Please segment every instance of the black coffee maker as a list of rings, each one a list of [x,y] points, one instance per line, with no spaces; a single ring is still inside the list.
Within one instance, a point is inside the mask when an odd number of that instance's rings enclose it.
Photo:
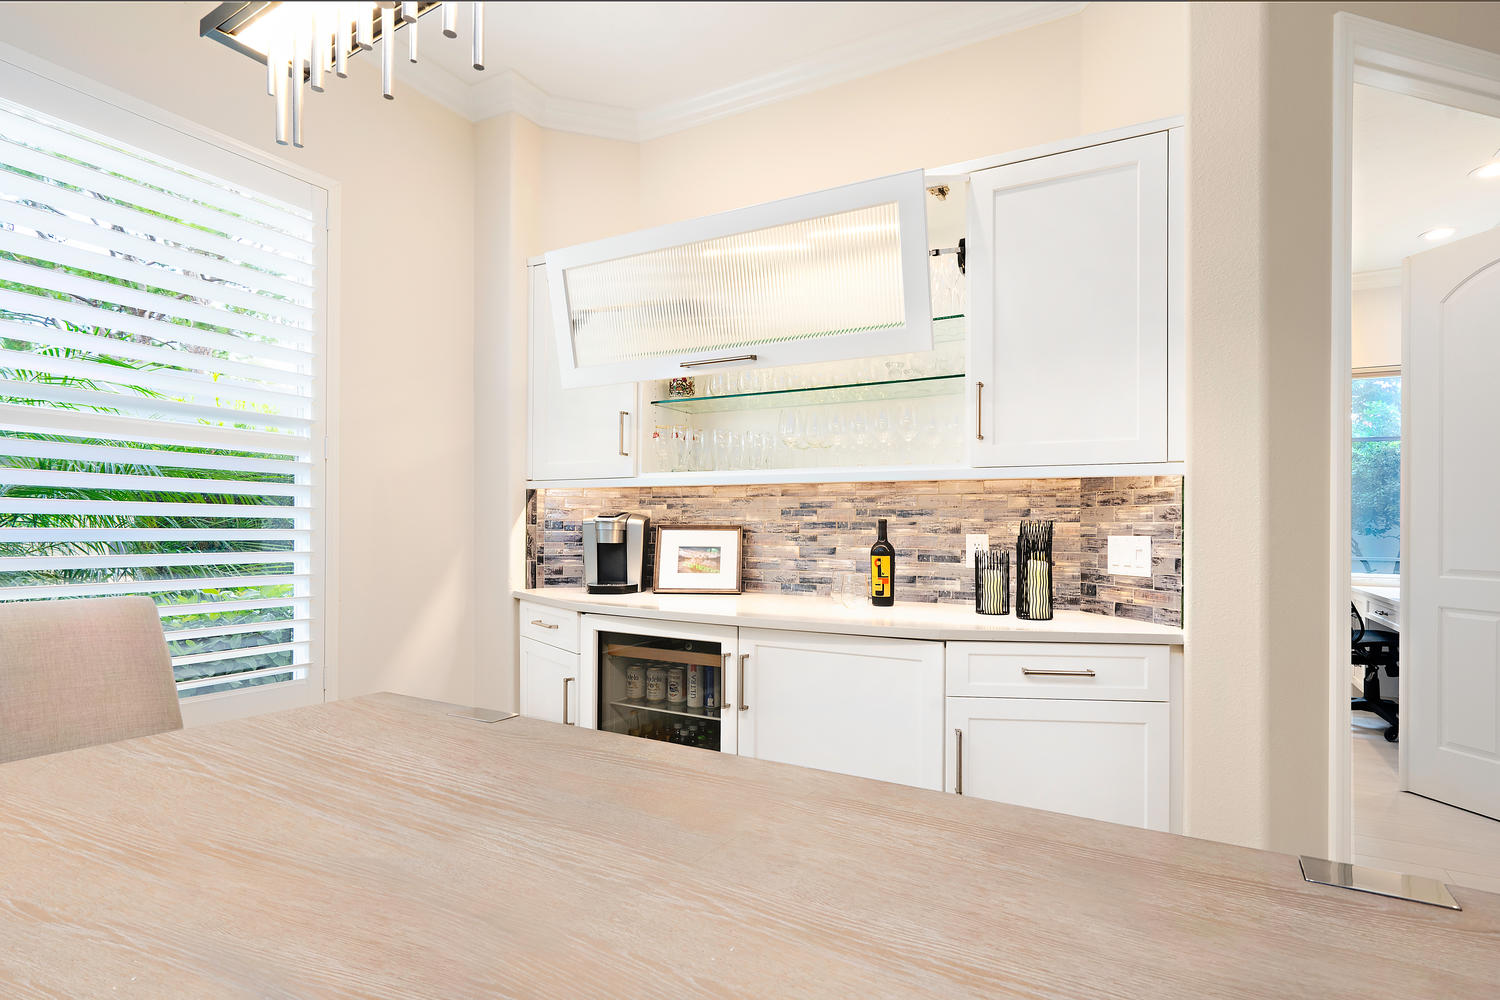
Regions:
[[[623,513],[601,514],[583,523],[583,547],[585,586],[590,594],[616,594],[644,591],[647,518],[641,514]]]

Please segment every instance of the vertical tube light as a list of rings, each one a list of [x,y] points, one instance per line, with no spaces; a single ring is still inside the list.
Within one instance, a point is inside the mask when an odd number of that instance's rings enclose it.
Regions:
[[[484,3],[480,0],[476,0],[472,5],[472,65],[475,70],[484,70]]]
[[[308,33],[309,85],[314,92],[324,93],[324,79],[328,53],[329,27],[326,16],[321,8],[315,8]]]
[[[417,3],[411,2],[402,2],[402,19],[406,24],[406,29],[408,33],[408,61],[415,64],[418,60],[418,40]]]
[[[397,12],[392,8],[384,8],[381,15],[382,67],[382,76],[383,96],[390,101],[394,99],[393,85],[395,56]]]
[[[442,15],[442,34],[449,38],[457,38],[457,6],[454,0],[444,0],[440,3]]]
[[[289,141],[288,116],[289,84],[289,67],[284,43],[273,43],[268,54],[268,62],[274,69],[275,92],[273,96],[274,100],[275,128],[275,141],[281,145],[287,145]]]
[[[352,28],[355,12],[346,4],[341,4],[338,9],[338,22],[335,34],[334,72],[338,78],[347,78],[347,55],[352,44],[353,34]]]
[[[360,3],[356,24],[356,41],[360,49],[364,51],[371,51],[373,47],[373,25],[374,5],[370,3]]]

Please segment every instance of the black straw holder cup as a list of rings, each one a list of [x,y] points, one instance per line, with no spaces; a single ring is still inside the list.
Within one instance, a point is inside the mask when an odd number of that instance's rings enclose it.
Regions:
[[[1009,615],[1009,553],[999,546],[986,548],[976,548],[974,552],[975,594],[975,609],[977,613],[988,615]]]
[[[1016,614],[1018,618],[1030,620],[1051,620],[1053,616],[1053,568],[1052,549],[1054,521],[1021,521],[1016,547]]]

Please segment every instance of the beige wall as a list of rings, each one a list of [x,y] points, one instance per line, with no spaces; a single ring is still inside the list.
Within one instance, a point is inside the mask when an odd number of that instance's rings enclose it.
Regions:
[[[1081,13],[640,144],[641,216],[644,224],[660,224],[910,169],[938,166],[1186,112],[1186,4],[1092,4]],[[1110,43],[1118,31],[1124,44]]]
[[[1186,487],[1186,620],[1193,666],[1187,671],[1187,825],[1193,835],[1294,851],[1327,851],[1330,608],[1327,570],[1329,490],[1332,474],[1328,429],[1331,400],[1331,239],[1327,225],[1308,223],[1331,218],[1332,17],[1340,9],[1500,52],[1500,18],[1491,4],[1200,4],[1192,5],[1189,30],[1189,462]]]
[[[305,150],[277,147],[271,139],[272,109],[260,64],[198,36],[198,20],[209,4],[173,3],[0,3],[0,38],[33,54],[339,182],[344,207],[336,237],[341,260],[339,381],[340,503],[330,514],[339,527],[338,695],[345,697],[376,690],[391,690],[469,703],[474,691],[473,589],[474,429],[471,367],[474,357],[473,270],[474,128],[469,122],[407,89],[393,103],[379,99],[378,65],[355,59],[349,80],[333,81],[325,95],[309,95]]]
[[[1402,362],[1402,289],[1398,286],[1362,289],[1352,292],[1351,300],[1352,365],[1353,369],[1399,367]]]

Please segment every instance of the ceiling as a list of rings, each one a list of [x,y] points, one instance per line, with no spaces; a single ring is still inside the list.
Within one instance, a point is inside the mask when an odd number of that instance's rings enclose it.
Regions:
[[[491,2],[486,4],[486,71],[474,71],[470,64],[468,34],[461,16],[458,40],[443,38],[434,15],[422,17],[421,61],[397,66],[397,84],[406,83],[474,120],[517,110],[542,126],[630,140],[651,138],[1074,13],[1085,3],[913,2],[705,3],[576,2],[570,3]]]
[[[1353,271],[1357,276],[1398,268],[1405,257],[1437,245],[1419,238],[1420,233],[1441,226],[1456,228],[1455,240],[1493,227],[1500,222],[1500,177],[1485,180],[1468,177],[1469,171],[1495,157],[1500,147],[1500,119],[1365,85],[1355,86],[1352,221]]]

